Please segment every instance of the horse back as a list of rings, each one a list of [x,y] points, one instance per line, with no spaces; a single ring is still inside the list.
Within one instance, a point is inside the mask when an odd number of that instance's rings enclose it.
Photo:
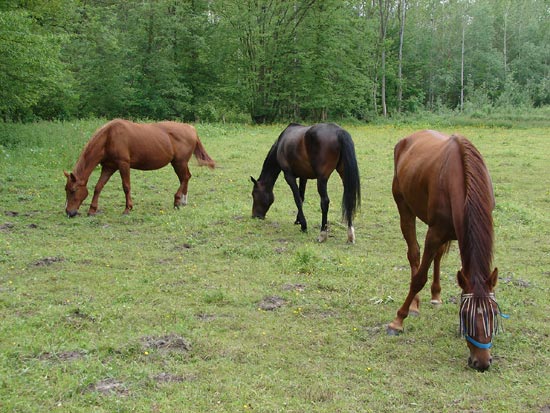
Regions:
[[[158,169],[166,165],[173,159],[174,151],[170,136],[163,130],[159,128],[154,124],[140,124],[120,119],[116,119],[108,123],[102,130],[101,137],[98,138],[104,149],[104,154],[101,163],[105,165],[112,165],[117,167],[122,163],[128,163],[132,169],[151,170]]]
[[[316,179],[320,177],[328,178],[332,172],[337,166],[340,159],[340,146],[338,140],[338,131],[341,130],[337,125],[331,124],[317,124],[309,127],[291,124],[283,133],[279,138],[277,152],[277,159],[283,171],[287,171],[298,177],[310,179]]]
[[[446,225],[454,228],[453,217],[453,212],[460,215],[465,196],[465,185],[462,159],[460,149],[455,137],[450,137],[435,131],[421,131],[407,137],[398,142],[394,151],[394,178],[392,190],[395,198],[402,198],[414,214],[428,225]],[[451,236],[455,237],[453,228]]]

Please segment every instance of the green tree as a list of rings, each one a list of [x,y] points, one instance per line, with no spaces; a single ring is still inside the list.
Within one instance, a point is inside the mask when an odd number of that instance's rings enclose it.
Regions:
[[[36,20],[25,10],[0,11],[0,76],[0,116],[5,120],[22,120],[32,117],[32,109],[46,96],[64,93],[63,82],[66,78],[64,76],[64,66],[60,59],[62,37],[58,35],[43,32]]]

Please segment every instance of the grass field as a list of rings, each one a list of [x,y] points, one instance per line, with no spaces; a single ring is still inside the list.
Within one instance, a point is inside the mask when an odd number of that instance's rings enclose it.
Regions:
[[[495,337],[492,368],[481,374],[467,367],[468,347],[458,335],[458,287],[454,278],[460,262],[455,244],[442,264],[443,306],[430,308],[428,287],[423,292],[422,316],[405,320],[405,334],[391,338],[384,330],[408,292],[409,272],[405,249],[391,192],[393,146],[399,138],[429,125],[347,126],[355,142],[362,181],[362,208],[356,219],[357,244],[346,244],[346,229],[340,222],[341,183],[336,175],[328,182],[331,199],[329,240],[322,245],[316,242],[320,220],[319,198],[312,182],[308,188],[304,210],[310,229],[305,235],[294,225],[295,209],[289,189],[281,178],[275,187],[276,200],[264,221],[251,220],[251,175],[257,178],[266,153],[284,126],[195,125],[208,152],[218,162],[218,169],[199,168],[192,159],[189,204],[177,211],[171,207],[178,180],[170,167],[154,172],[132,171],[134,211],[123,217],[124,199],[118,174],[107,184],[100,199],[101,215],[87,218],[88,198],[81,209],[82,216],[66,219],[63,169],[70,171],[87,140],[103,120],[0,126],[4,144],[0,149],[0,410],[7,412],[342,412],[550,412],[550,129],[542,128],[441,127],[442,132],[460,132],[471,139],[484,156],[492,176],[497,203],[494,215],[496,239],[495,262],[500,274],[497,295],[501,309],[512,317],[505,321],[505,332]],[[91,190],[100,173],[96,169],[88,185]],[[425,229],[419,224],[420,240]]]

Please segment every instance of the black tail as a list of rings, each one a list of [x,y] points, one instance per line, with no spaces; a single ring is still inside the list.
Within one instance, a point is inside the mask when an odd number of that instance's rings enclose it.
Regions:
[[[348,226],[352,226],[352,220],[361,203],[360,176],[355,151],[354,144],[350,135],[348,132],[342,129],[338,133],[338,137],[341,147],[341,161],[344,167],[343,180],[344,191],[342,201],[342,217],[347,222]]]

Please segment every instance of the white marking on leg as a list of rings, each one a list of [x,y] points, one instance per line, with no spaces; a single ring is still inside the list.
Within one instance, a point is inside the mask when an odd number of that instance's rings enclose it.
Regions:
[[[180,200],[180,205],[187,205],[187,194],[183,194],[185,195],[182,195],[181,202]]]
[[[348,242],[353,243],[355,243],[355,234],[354,227],[352,226],[350,227],[348,227]]]

